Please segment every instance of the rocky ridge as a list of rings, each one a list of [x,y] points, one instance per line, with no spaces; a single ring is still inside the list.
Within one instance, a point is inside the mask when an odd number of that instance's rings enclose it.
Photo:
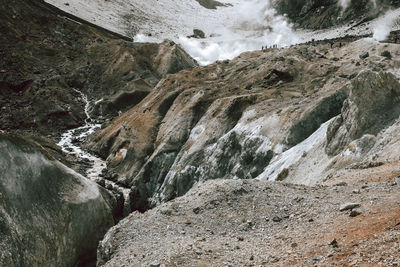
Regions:
[[[132,187],[131,197],[132,209],[142,211],[186,193],[196,182],[210,179],[225,178],[247,179],[252,178],[275,180],[286,179],[295,183],[314,184],[329,178],[339,170],[357,162],[379,160],[378,158],[369,159],[369,152],[375,145],[394,139],[393,135],[383,135],[372,141],[363,135],[377,134],[390,125],[397,125],[398,117],[397,104],[399,85],[397,71],[399,62],[398,44],[382,44],[370,39],[361,39],[350,43],[337,42],[331,50],[331,43],[297,45],[286,49],[246,53],[231,61],[225,61],[168,76],[157,85],[156,89],[135,107],[115,120],[92,139],[91,147],[109,161],[109,170],[118,182]],[[359,59],[359,50],[369,51],[370,57]],[[381,88],[381,101],[371,101],[377,98],[376,87]],[[392,56],[391,60],[380,54],[387,50]],[[348,134],[346,127],[349,123],[355,126]],[[374,85],[365,90],[364,85]],[[386,112],[382,105],[391,111]]]

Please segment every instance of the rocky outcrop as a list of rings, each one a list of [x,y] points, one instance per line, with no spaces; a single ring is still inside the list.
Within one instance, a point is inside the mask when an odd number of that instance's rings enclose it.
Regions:
[[[330,155],[336,155],[354,140],[361,138],[365,134],[369,134],[376,135],[383,129],[392,124],[400,116],[400,108],[398,104],[398,100],[400,95],[400,84],[395,76],[390,73],[378,73],[369,71],[365,71],[357,76],[353,81],[351,86],[349,98],[344,103],[341,114],[330,125],[327,132],[327,139],[326,152]]]
[[[90,96],[88,100],[95,101],[102,99],[93,111],[97,116],[111,117],[116,116],[118,112],[127,110],[142,100],[152,89],[164,75],[197,65],[195,61],[175,43],[167,41],[161,44],[135,44],[105,30],[85,24],[84,20],[76,21],[41,1],[14,1],[1,1],[0,12],[5,15],[0,16],[1,33],[0,38],[0,100],[0,129],[38,132],[44,135],[54,134],[58,135],[60,131],[82,125],[86,117],[84,110],[84,101],[80,100],[80,91]]]
[[[358,0],[348,1],[348,6],[344,7],[340,5],[338,0],[326,0],[322,1],[318,0],[299,0],[295,1],[289,0],[278,0],[273,3],[279,14],[287,14],[290,20],[294,23],[296,27],[312,29],[319,29],[328,28],[333,26],[356,21],[358,23],[367,21],[377,17],[392,7],[400,7],[400,1],[380,0],[375,1],[365,0]]]
[[[31,139],[14,135],[0,133],[0,223],[1,227],[0,236],[0,266],[73,266],[87,263],[95,259],[95,250],[98,242],[106,231],[115,223],[112,214],[115,201],[111,195],[92,182],[52,158],[48,152]]]
[[[231,178],[242,179],[256,178],[274,180],[278,178],[312,185],[326,178],[333,160],[324,151],[327,142],[326,131],[331,120],[342,112],[343,103],[348,97],[351,81],[360,78],[365,81],[364,74],[356,75],[366,68],[392,71],[397,67],[396,59],[389,60],[379,54],[384,50],[391,50],[393,55],[397,45],[380,44],[369,40],[361,40],[341,45],[331,52],[329,42],[316,45],[301,45],[286,49],[246,53],[231,61],[225,61],[168,76],[139,104],[118,118],[91,140],[90,147],[109,161],[109,173],[119,182],[131,188],[131,210],[144,211],[159,204],[185,194],[195,183],[211,179]],[[370,52],[371,56],[360,62],[359,53],[360,49]],[[341,146],[339,153],[347,147]]]

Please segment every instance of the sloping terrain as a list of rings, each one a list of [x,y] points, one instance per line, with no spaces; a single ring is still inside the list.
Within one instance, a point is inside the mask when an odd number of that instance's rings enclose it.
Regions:
[[[353,1],[343,10],[337,1],[274,1],[279,13],[288,13],[288,17],[280,16],[266,1],[127,1],[113,0],[23,1],[11,0],[0,4],[0,131],[0,266],[69,266],[93,264],[95,247],[107,229],[124,216],[134,212],[109,230],[97,250],[99,266],[313,266],[398,266],[400,209],[399,179],[400,111],[400,31],[388,35],[398,11],[394,11],[380,38],[365,38],[385,17],[369,22],[391,7],[398,7],[398,1],[377,1],[375,10],[371,1]],[[191,35],[196,27],[197,37],[201,37],[203,28],[206,39],[180,38],[214,60],[223,52],[227,59],[251,49],[232,60],[223,60],[201,67],[175,42],[167,40],[161,43],[132,43],[129,37],[141,33],[144,40]],[[16,132],[48,136],[58,141],[62,132],[63,150],[70,149],[67,157],[51,140],[40,137],[21,137]],[[322,32],[294,33],[288,19],[299,27],[316,28],[340,25]],[[97,181],[101,188],[59,162],[67,163]],[[303,39],[310,42],[282,48],[278,45],[298,43]],[[319,41],[324,36],[346,37]],[[102,128],[87,140],[86,136],[101,127]]]
[[[367,38],[352,42],[338,42],[332,45],[328,42],[300,45],[287,49],[274,49],[270,51],[246,53],[231,61],[225,61],[168,76],[139,104],[118,118],[92,139],[91,147],[109,161],[108,170],[118,182],[132,187],[131,197],[132,209],[142,211],[186,193],[196,182],[211,179],[223,178],[287,180],[295,183],[314,184],[330,178],[338,171],[354,163],[366,161],[380,161],[380,157],[369,152],[382,149],[379,144],[390,142],[391,149],[398,145],[395,134],[382,131],[392,124],[393,130],[397,128],[399,113],[397,102],[400,91],[399,76],[399,44],[382,44]],[[381,55],[384,50],[391,54],[390,58]],[[398,162],[398,157],[394,156],[387,160]],[[361,59],[360,55],[368,52],[369,56]],[[347,131],[349,125],[354,125],[354,130]],[[365,135],[379,135],[372,138]],[[379,88],[381,96],[375,92]]]
[[[193,33],[193,29],[198,28],[205,30],[215,28],[222,28],[229,21],[229,17],[220,11],[224,8],[224,4],[239,1],[199,1],[195,0],[175,1],[167,0],[129,1],[115,0],[111,1],[93,0],[86,1],[76,0],[62,1],[50,0],[45,1],[61,9],[78,16],[90,22],[132,38],[139,33],[151,34],[151,36],[159,39],[174,39],[181,35],[187,36]]]
[[[155,85],[164,74],[176,72],[184,68],[190,68],[197,65],[180,47],[169,41],[159,44],[134,44],[104,30],[86,25],[59,14],[42,1],[14,1],[1,1],[0,10],[1,33],[0,50],[1,59],[0,66],[0,129],[17,130],[39,132],[43,135],[58,134],[64,130],[82,125],[86,117],[84,110],[84,103],[79,92],[86,94],[90,100],[104,100],[97,109],[98,114],[106,113],[111,117],[139,102]],[[114,105],[118,103],[118,110]]]
[[[377,184],[371,183],[353,186],[309,187],[250,180],[222,180],[200,183],[186,195],[156,208],[143,214],[137,212],[133,213],[110,230],[100,244],[98,252],[98,266],[240,266],[395,266],[399,264],[400,218],[400,178],[397,183],[392,182]],[[340,211],[342,205],[348,203],[360,204],[358,209]]]

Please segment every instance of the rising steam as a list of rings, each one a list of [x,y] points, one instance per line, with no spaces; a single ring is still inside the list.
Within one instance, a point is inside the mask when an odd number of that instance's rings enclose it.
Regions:
[[[390,11],[388,11],[385,15],[376,22],[373,29],[373,38],[378,41],[382,41],[386,39],[389,35],[393,26],[399,18],[399,16],[398,12]]]
[[[202,65],[208,64],[218,60],[231,59],[246,51],[260,50],[263,47],[275,45],[279,47],[287,46],[296,43],[298,43],[299,39],[292,29],[286,18],[277,14],[276,10],[272,8],[269,1],[261,0],[251,0],[235,6],[228,10],[233,23],[226,28],[217,30],[211,33],[214,37],[210,37],[204,40],[192,39],[184,37],[180,37],[178,41],[185,49],[191,55]]]

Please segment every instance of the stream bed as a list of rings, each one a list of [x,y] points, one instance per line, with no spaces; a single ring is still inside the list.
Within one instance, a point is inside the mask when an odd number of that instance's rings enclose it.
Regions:
[[[102,159],[82,149],[78,144],[85,142],[88,136],[94,133],[101,128],[101,124],[97,123],[90,115],[91,106],[91,102],[86,95],[77,89],[72,89],[80,94],[82,100],[86,104],[84,109],[86,116],[85,125],[81,126],[77,128],[71,129],[62,134],[61,139],[57,145],[59,145],[65,153],[73,155],[78,158],[87,161],[91,161],[91,166],[86,172],[86,177],[92,181],[96,182],[100,179],[104,180],[106,187],[110,185],[115,188],[123,194],[125,201],[129,199],[129,189],[120,186],[112,181],[110,181],[101,177],[102,172],[107,166],[106,162]],[[103,100],[98,100],[97,103]]]

